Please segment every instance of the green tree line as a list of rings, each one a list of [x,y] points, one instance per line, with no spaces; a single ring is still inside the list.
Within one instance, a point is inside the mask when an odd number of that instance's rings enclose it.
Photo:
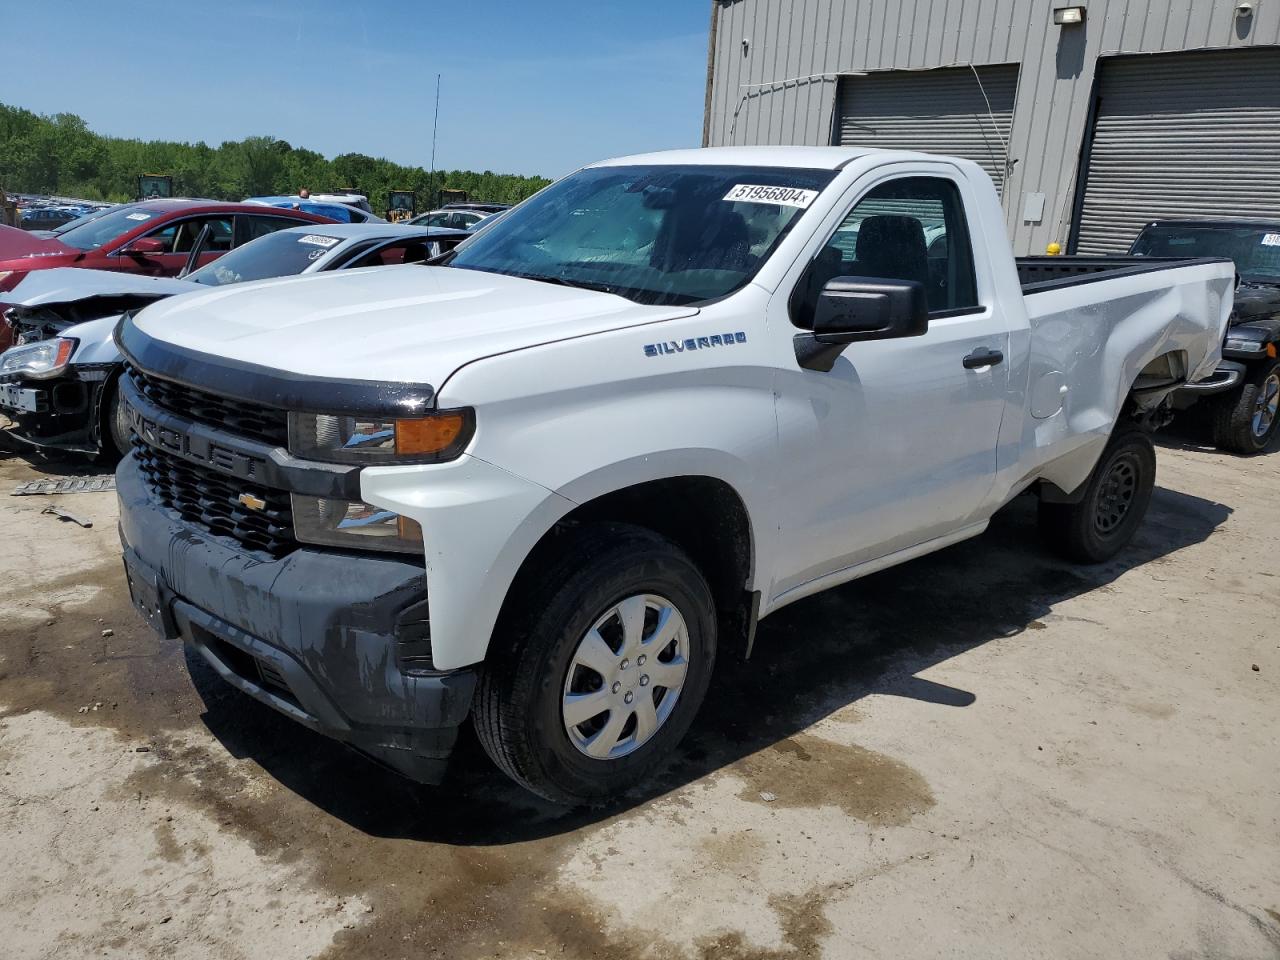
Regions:
[[[458,170],[429,172],[418,166],[405,166],[360,153],[342,154],[332,158],[269,136],[253,136],[212,147],[203,142],[146,141],[104,136],[92,132],[81,117],[68,113],[46,116],[0,103],[0,187],[10,193],[50,194],[120,202],[136,199],[139,174],[172,175],[175,196],[238,200],[245,197],[296,193],[303,186],[315,192],[331,192],[347,186],[367,195],[374,210],[380,213],[386,206],[390,190],[412,190],[417,193],[419,210],[428,209],[441,189],[464,190],[472,199],[516,203],[551,182],[545,178]]]

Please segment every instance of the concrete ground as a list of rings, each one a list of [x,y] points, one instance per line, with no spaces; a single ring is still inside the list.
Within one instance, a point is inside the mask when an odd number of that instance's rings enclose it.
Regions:
[[[1160,449],[1160,482],[1147,523],[1133,547],[1109,566],[1080,570],[1046,556],[1035,539],[1033,504],[1016,502],[982,538],[790,607],[762,624],[751,664],[724,663],[694,736],[651,794],[604,813],[564,813],[529,798],[491,768],[472,738],[445,788],[415,788],[238,694],[147,631],[131,611],[121,573],[112,494],[9,498],[18,481],[75,468],[0,455],[0,953],[7,958],[564,958],[781,960],[814,957],[1277,958],[1280,948],[1280,455],[1238,460],[1177,441]],[[93,521],[91,530],[40,512],[51,502]]]

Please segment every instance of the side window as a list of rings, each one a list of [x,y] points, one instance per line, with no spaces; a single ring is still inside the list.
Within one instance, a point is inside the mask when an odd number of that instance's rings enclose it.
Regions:
[[[174,241],[180,224],[172,223],[164,227],[146,234],[147,237],[160,240],[164,243],[164,248],[166,253],[174,253]]]
[[[283,229],[307,225],[304,221],[275,216],[265,216],[240,214],[235,217],[235,230],[234,245],[238,247],[255,239]]]
[[[932,177],[913,177],[887,181],[863,195],[807,268],[791,298],[792,321],[803,328],[810,325],[819,294],[828,282],[837,277],[862,277],[914,281],[924,285],[931,315],[978,307],[971,241],[958,188],[951,180]]]
[[[419,240],[409,240],[390,243],[377,248],[362,255],[355,260],[347,264],[347,269],[355,269],[369,267],[423,262],[430,255],[427,244]]]
[[[203,217],[184,219],[150,235],[164,240],[168,254],[186,254],[191,251],[198,236],[206,224],[212,224],[212,233],[204,249],[208,252],[225,252],[231,249],[232,226],[231,217]]]

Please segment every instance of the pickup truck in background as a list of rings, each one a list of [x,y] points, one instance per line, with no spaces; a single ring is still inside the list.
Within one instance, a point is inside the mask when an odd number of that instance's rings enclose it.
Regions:
[[[495,763],[531,791],[566,804],[602,802],[645,781],[695,722],[719,653],[731,645],[749,653],[758,620],[806,596],[981,534],[995,512],[1023,491],[1040,497],[1040,525],[1050,544],[1081,563],[1107,561],[1133,538],[1151,498],[1157,464],[1148,431],[1166,420],[1170,394],[1217,367],[1235,279],[1229,260],[1013,259],[994,186],[975,163],[943,157],[848,148],[764,147],[681,151],[617,159],[582,169],[529,199],[432,266],[267,282],[161,302],[123,319],[115,335],[128,364],[122,387],[137,445],[116,472],[125,563],[136,608],[165,637],[181,638],[238,689],[424,783],[439,780],[460,726],[470,717]]]
[[[1209,422],[1214,444],[1221,449],[1243,454],[1257,454],[1267,449],[1280,427],[1280,220],[1240,219],[1223,220],[1169,220],[1153,222],[1144,227],[1128,251],[1134,256],[1185,257],[1227,257],[1235,262],[1239,280],[1223,349],[1223,360],[1209,378],[1183,387],[1174,398],[1174,406],[1180,410],[1205,401],[1209,406]]]

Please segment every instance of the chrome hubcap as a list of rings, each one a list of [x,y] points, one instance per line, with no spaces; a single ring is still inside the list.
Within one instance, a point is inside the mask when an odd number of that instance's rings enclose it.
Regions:
[[[1100,490],[1095,521],[1096,528],[1100,534],[1108,534],[1114,531],[1123,521],[1131,505],[1137,489],[1137,470],[1131,458],[1124,457],[1113,464]]]
[[[689,651],[688,629],[682,615],[668,599],[647,593],[626,598],[607,610],[581,639],[569,664],[562,696],[562,719],[570,740],[581,753],[594,759],[617,759],[633,752],[653,737],[672,713],[687,675]]]
[[[1255,437],[1259,438],[1266,437],[1275,421],[1280,403],[1280,373],[1273,373],[1262,383],[1255,406],[1252,421],[1252,430]]]

